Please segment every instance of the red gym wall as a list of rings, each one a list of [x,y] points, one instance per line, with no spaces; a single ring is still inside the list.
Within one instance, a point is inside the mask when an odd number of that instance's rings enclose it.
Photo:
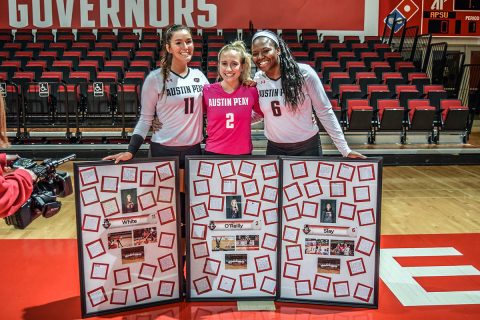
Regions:
[[[255,28],[290,28],[299,29],[312,28],[324,30],[340,30],[363,31],[364,27],[365,0],[295,0],[241,0],[235,1],[213,0],[56,0],[1,0],[0,5],[0,28],[54,28],[63,27],[67,28],[134,27],[151,27],[162,28],[173,23],[180,23],[201,28],[248,28],[249,21],[253,21]]]

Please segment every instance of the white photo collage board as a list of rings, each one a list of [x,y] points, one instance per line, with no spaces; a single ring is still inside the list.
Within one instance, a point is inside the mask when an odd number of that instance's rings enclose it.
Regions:
[[[189,205],[187,206],[189,251],[187,255],[188,259],[188,282],[187,299],[236,299],[258,297],[275,299],[276,287],[279,180],[279,162],[278,158],[242,159],[212,159],[204,157],[202,158],[187,158],[188,190]]]
[[[282,210],[281,215],[282,222],[281,239],[281,286],[279,300],[298,300],[329,303],[375,305],[375,300],[378,281],[376,254],[378,234],[377,222],[379,216],[380,200],[377,196],[379,191],[379,162],[341,160],[337,161],[309,160],[305,161],[289,158],[283,160]]]
[[[103,162],[76,164],[75,169],[77,205],[77,216],[80,270],[83,277],[82,296],[82,314],[89,315],[114,312],[115,309],[120,309],[177,300],[180,298],[179,291],[178,230],[177,219],[176,164],[175,160],[161,161],[150,160],[149,162],[132,162],[127,164],[107,165]]]

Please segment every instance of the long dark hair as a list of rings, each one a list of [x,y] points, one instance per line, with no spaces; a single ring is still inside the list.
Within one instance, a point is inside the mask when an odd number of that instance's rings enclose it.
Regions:
[[[296,111],[300,105],[304,102],[305,96],[303,89],[305,82],[304,76],[302,75],[298,65],[284,40],[278,37],[277,37],[279,44],[280,51],[279,58],[281,75],[282,87],[285,99],[285,103],[289,106],[292,111]],[[272,41],[275,46],[277,45]]]
[[[171,44],[170,43],[173,33],[182,30],[187,30],[191,35],[191,30],[187,26],[181,25],[173,24],[165,30],[162,34],[162,40],[161,63],[161,71],[163,78],[163,87],[161,93],[162,97],[166,90],[166,81],[169,76],[172,63],[172,54],[167,51],[167,44]]]

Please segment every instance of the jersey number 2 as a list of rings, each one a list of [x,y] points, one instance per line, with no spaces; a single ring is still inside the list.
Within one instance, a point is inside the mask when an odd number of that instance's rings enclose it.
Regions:
[[[232,113],[227,113],[226,116],[226,128],[234,128],[234,114]]]
[[[271,106],[273,115],[276,116],[281,116],[281,112],[280,103],[279,101],[271,101]]]
[[[194,98],[192,97],[188,98],[184,98],[185,104],[185,114],[189,114],[193,113]]]

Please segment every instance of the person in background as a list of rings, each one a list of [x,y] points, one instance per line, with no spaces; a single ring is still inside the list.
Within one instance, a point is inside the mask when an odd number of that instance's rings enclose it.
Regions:
[[[319,128],[312,118],[312,111],[316,114],[337,148],[344,157],[355,158],[366,158],[362,155],[350,149],[344,137],[343,133],[330,104],[317,73],[307,64],[298,64],[294,59],[285,42],[274,33],[269,31],[259,31],[252,38],[252,51],[253,61],[260,70],[254,76],[259,94],[260,107],[264,115],[264,132],[267,139],[267,155],[316,156],[321,155],[319,133]]]
[[[19,157],[16,155],[7,155],[0,150],[0,218],[4,218],[13,214],[28,200],[31,195],[33,188],[33,184],[37,177],[32,171],[20,168],[13,171],[10,170],[7,165]],[[6,130],[5,102],[2,96],[0,99],[0,149],[7,148],[9,145]]]

